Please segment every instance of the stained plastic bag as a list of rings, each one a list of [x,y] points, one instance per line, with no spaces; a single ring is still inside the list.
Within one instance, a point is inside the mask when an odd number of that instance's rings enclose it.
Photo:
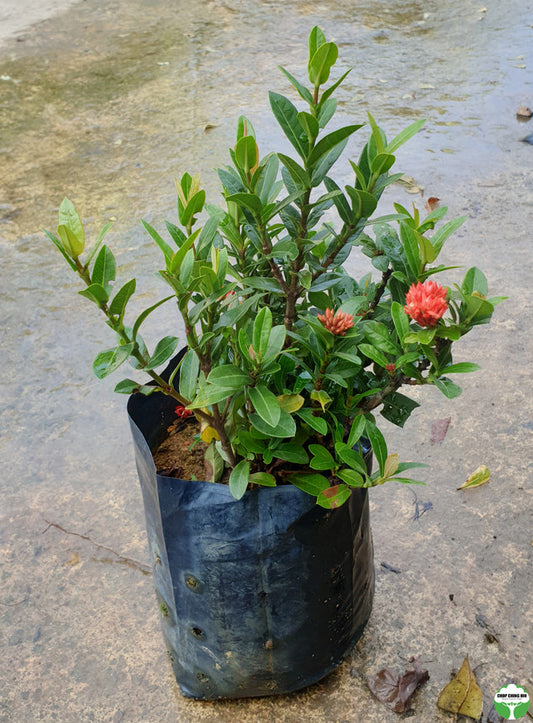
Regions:
[[[152,455],[174,417],[175,401],[158,392],[146,397],[138,394],[131,397],[128,406],[140,484],[142,488],[155,585],[161,611],[163,632],[178,684],[184,695],[204,699],[249,697],[291,692],[321,679],[342,662],[360,636],[370,615],[374,588],[373,554],[366,489],[354,489],[348,502],[335,511],[316,506],[315,499],[291,485],[248,490],[240,501],[234,500],[225,484],[175,479],[157,475]]]

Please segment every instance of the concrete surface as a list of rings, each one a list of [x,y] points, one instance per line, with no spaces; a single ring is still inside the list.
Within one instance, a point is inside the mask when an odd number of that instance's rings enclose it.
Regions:
[[[485,721],[495,692],[506,682],[532,686],[531,483],[531,248],[533,147],[520,141],[532,128],[515,120],[517,106],[533,104],[531,2],[468,2],[279,0],[256,4],[233,0],[172,5],[161,0],[84,1],[35,25],[18,24],[0,47],[0,229],[2,310],[0,536],[0,720],[11,723],[100,721],[166,723],[279,721],[319,723],[387,723],[399,718],[371,696],[364,677],[386,666],[401,671],[411,656],[419,658],[432,677],[413,699],[412,720],[421,723],[454,720],[436,708],[437,695],[467,654],[484,694]],[[91,360],[111,339],[39,229],[54,227],[57,207],[66,193],[77,203],[92,232],[110,218],[117,219],[109,238],[127,275],[139,262],[142,305],[164,293],[151,271],[159,262],[158,253],[137,222],[142,217],[156,224],[174,215],[173,175],[201,171],[213,203],[217,201],[213,167],[226,161],[225,147],[233,144],[235,119],[242,111],[254,121],[263,153],[279,143],[279,133],[269,115],[266,88],[289,92],[276,67],[280,61],[297,75],[305,69],[307,32],[317,22],[339,43],[343,65],[356,67],[343,89],[339,120],[363,119],[369,107],[390,135],[417,117],[427,117],[426,128],[399,153],[399,166],[424,188],[424,197],[398,185],[390,189],[383,209],[394,200],[422,207],[426,197],[438,196],[454,215],[467,214],[468,221],[448,243],[444,261],[483,267],[493,294],[509,294],[490,327],[480,327],[458,345],[456,359],[480,362],[483,371],[462,378],[463,396],[449,402],[432,388],[416,392],[423,404],[403,430],[390,429],[390,447],[404,458],[427,462],[426,487],[392,486],[371,491],[377,577],[376,601],[369,626],[350,658],[336,673],[309,690],[286,697],[203,704],[181,698],[166,658],[148,564],[142,507],[122,397],[111,394],[115,379],[99,382],[91,375]],[[491,482],[477,490],[455,490],[480,463],[491,468]],[[156,315],[154,336],[176,325],[171,310]],[[450,419],[445,439],[432,442],[432,424]],[[480,614],[496,634],[497,642],[487,641]],[[350,146],[357,157],[363,137]],[[363,273],[364,267],[354,260],[353,272]],[[463,273],[450,271],[447,283]]]

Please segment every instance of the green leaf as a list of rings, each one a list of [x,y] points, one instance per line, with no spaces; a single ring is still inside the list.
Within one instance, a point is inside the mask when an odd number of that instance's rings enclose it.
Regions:
[[[156,346],[154,353],[150,358],[147,365],[143,367],[146,371],[151,370],[165,363],[174,353],[179,342],[179,338],[172,336],[167,336],[160,340]]]
[[[137,391],[140,387],[140,383],[130,379],[124,379],[115,386],[114,391],[118,393],[130,394]]]
[[[281,415],[281,409],[277,401],[276,396],[265,386],[260,384],[248,389],[249,396],[256,412],[268,425],[275,427],[279,422]]]
[[[116,294],[113,299],[109,308],[109,313],[112,315],[118,315],[120,320],[123,318],[126,306],[129,300],[135,291],[136,287],[136,279],[131,279],[130,281],[126,282]]]
[[[278,66],[279,68],[297,91],[302,99],[310,104],[313,104],[313,97],[309,90],[304,86],[282,66]]]
[[[163,304],[171,299],[175,298],[175,295],[170,295],[161,300],[157,302],[153,305],[144,310],[138,317],[135,322],[132,331],[132,339],[136,340],[139,329],[145,319],[156,309]]]
[[[372,160],[370,165],[372,173],[378,176],[387,172],[391,168],[395,161],[395,156],[387,153],[380,153]]]
[[[365,343],[361,343],[358,347],[358,350],[367,357],[376,363],[384,369],[389,363],[388,359],[381,351],[377,349],[373,346]]]
[[[310,32],[308,39],[309,59],[313,57],[318,48],[326,42],[325,36],[322,30],[318,26],[314,26]]]
[[[115,280],[116,266],[114,257],[110,249],[105,245],[103,245],[96,258],[91,278],[92,284],[99,284],[107,290],[111,282]]]
[[[250,193],[236,193],[229,196],[225,200],[236,203],[238,206],[247,208],[257,215],[260,215],[263,207],[261,200],[257,195]]]
[[[306,408],[308,409],[300,409],[296,414],[310,427],[322,435],[326,435],[328,430],[327,424],[325,420],[321,417],[314,415],[313,410]]]
[[[332,470],[337,466],[334,459],[329,451],[321,445],[315,444],[309,444],[309,450],[313,456],[310,463],[310,468],[317,470]]]
[[[319,133],[319,127],[317,119],[309,113],[304,111],[298,112],[297,118],[309,141],[310,146],[313,144]]]
[[[414,230],[409,226],[407,222],[402,221],[400,225],[400,235],[409,266],[414,275],[418,278],[421,270],[421,265],[419,247]]]
[[[471,267],[466,273],[462,283],[462,290],[466,296],[470,296],[475,292],[484,297],[488,294],[488,285],[486,277],[481,270],[476,267]]]
[[[296,425],[291,415],[283,410],[280,410],[280,418],[277,424],[274,426],[268,424],[256,413],[252,413],[249,418],[254,428],[261,433],[272,437],[281,438],[294,437],[296,430]]]
[[[366,424],[366,418],[361,414],[354,418],[348,437],[347,444],[348,448],[353,448],[354,446],[360,439],[364,433]]]
[[[390,339],[388,329],[384,324],[370,320],[369,320],[364,323],[363,328],[365,338],[375,347],[384,352],[393,355],[399,355],[401,351]]]
[[[229,477],[229,488],[232,495],[236,500],[241,499],[246,491],[248,485],[250,474],[250,462],[246,460],[241,460],[232,471]]]
[[[58,233],[65,247],[65,251],[75,258],[83,252],[85,243],[85,236],[83,226],[79,215],[74,205],[66,196],[61,203],[59,208],[58,221]],[[59,230],[61,227],[65,229],[66,233]]]
[[[308,166],[312,169],[322,157],[339,144],[344,141],[357,130],[362,127],[362,123],[357,125],[352,125],[341,128],[323,137],[315,146],[308,159]]]
[[[188,405],[187,409],[196,409],[201,408],[227,400],[235,393],[235,389],[223,387],[216,385],[208,385],[201,389],[195,399]]]
[[[272,314],[269,307],[264,306],[259,312],[255,320],[253,330],[253,347],[255,352],[262,357],[263,357],[266,351],[272,327]]]
[[[103,379],[121,366],[129,357],[134,347],[134,342],[129,344],[121,345],[98,354],[93,363],[93,369],[94,373],[99,379]]]
[[[173,255],[173,249],[168,245],[154,228],[144,220],[140,220],[145,229],[156,243],[164,255],[165,261],[167,268],[168,268]]]
[[[241,389],[250,382],[250,378],[248,374],[232,364],[226,364],[214,368],[210,373],[207,379],[208,383],[223,387],[227,390],[232,390],[236,391]]]
[[[78,292],[80,295],[92,301],[98,305],[107,303],[109,297],[108,293],[104,287],[99,284],[90,284],[87,288],[82,290]]]
[[[435,258],[439,254],[445,240],[461,226],[466,220],[466,215],[452,220],[447,223],[434,234],[431,239],[431,242],[435,250]]]
[[[288,139],[302,158],[306,159],[308,151],[308,142],[304,132],[299,123],[297,118],[298,112],[295,106],[287,98],[271,91],[269,93],[270,102],[273,114]]]
[[[336,509],[343,505],[351,495],[351,491],[345,484],[334,486],[322,491],[317,497],[317,504],[327,509]]]
[[[56,247],[61,254],[72,269],[72,270],[77,271],[76,265],[73,261],[70,255],[66,251],[61,241],[61,240],[45,229],[42,229],[46,235],[52,242]]]
[[[449,379],[445,377],[439,378],[432,378],[432,381],[437,387],[447,398],[452,399],[458,397],[462,392],[461,388],[456,384]]]
[[[343,469],[336,472],[336,476],[339,478],[351,487],[364,487],[365,480],[361,474],[356,471],[352,469]]]
[[[178,213],[180,221],[184,227],[188,227],[194,223],[194,216],[202,211],[205,203],[206,195],[205,190],[200,190],[192,196],[187,203],[186,207],[184,209],[179,202],[178,205]]]
[[[468,373],[477,371],[481,369],[481,368],[478,364],[466,362],[462,362],[460,363],[456,363],[446,367],[441,371],[446,374],[453,373]]]
[[[245,173],[249,173],[250,169],[254,168],[258,162],[257,145],[255,138],[252,135],[241,137],[237,142],[235,148],[235,159],[237,164]]]
[[[387,447],[383,435],[372,420],[368,418],[366,420],[366,434],[371,444],[375,456],[379,466],[379,473],[383,476],[385,464],[387,457]]]
[[[274,457],[286,461],[297,464],[306,465],[309,460],[308,456],[304,448],[300,444],[292,442],[294,443],[284,443],[272,450]]]
[[[391,308],[391,313],[396,332],[398,335],[400,342],[403,344],[405,337],[409,332],[409,318],[404,309],[403,305],[393,300]]]
[[[420,120],[416,121],[399,133],[393,140],[389,142],[385,149],[387,153],[393,153],[412,137],[418,133],[425,123],[425,118]]]
[[[405,423],[414,409],[420,406],[418,403],[406,396],[397,392],[392,392],[385,397],[381,411],[382,416],[391,422],[398,426],[403,427]]]
[[[288,171],[293,181],[299,186],[303,188],[308,188],[310,185],[310,179],[309,175],[305,169],[301,167],[298,163],[288,156],[281,153],[277,153],[279,158]]]
[[[259,485],[272,487],[276,486],[276,481],[274,476],[268,473],[262,472],[257,472],[249,475],[249,484],[259,484]]]
[[[338,442],[335,446],[335,451],[337,456],[343,463],[348,465],[352,469],[363,475],[366,474],[367,470],[365,461],[361,453],[355,449],[342,442]]]
[[[287,480],[292,484],[301,490],[313,496],[317,496],[325,489],[329,487],[328,479],[322,475],[310,473],[297,473],[293,474],[287,475]]]
[[[179,392],[186,400],[192,400],[195,396],[198,383],[198,377],[200,369],[200,366],[198,357],[194,350],[189,349],[185,355],[182,361],[179,373]]]
[[[331,68],[337,60],[338,54],[338,48],[334,43],[328,42],[320,45],[313,54],[308,65],[308,75],[310,81],[316,88],[328,81]]]

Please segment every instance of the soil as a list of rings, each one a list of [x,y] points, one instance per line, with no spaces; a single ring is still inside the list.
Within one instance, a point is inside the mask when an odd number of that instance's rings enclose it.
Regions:
[[[167,428],[168,436],[157,449],[153,455],[158,473],[163,476],[189,480],[200,480],[208,478],[204,464],[204,456],[207,445],[199,439],[200,428],[198,423],[195,419],[187,420],[178,419]]]

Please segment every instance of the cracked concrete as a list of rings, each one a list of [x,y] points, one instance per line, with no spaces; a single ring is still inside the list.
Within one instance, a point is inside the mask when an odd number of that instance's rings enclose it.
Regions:
[[[0,164],[1,301],[3,322],[0,547],[0,722],[13,723],[99,721],[165,723],[286,721],[290,723],[388,723],[399,718],[372,697],[364,678],[384,666],[400,671],[416,655],[432,676],[414,698],[411,719],[417,723],[452,721],[435,707],[438,694],[467,653],[484,695],[485,721],[496,690],[507,681],[532,686],[531,483],[531,232],[533,148],[519,140],[532,131],[515,119],[516,108],[533,104],[530,14],[524,2],[448,3],[391,0],[311,3],[304,0],[250,4],[240,0],[170,5],[161,0],[108,3],[86,0],[35,25],[22,27],[0,45]],[[372,490],[371,505],[377,576],[376,600],[369,625],[349,660],[324,681],[292,696],[204,704],[182,698],[174,682],[160,634],[157,605],[148,566],[142,506],[122,396],[111,394],[115,379],[99,382],[91,375],[91,360],[111,340],[39,229],[53,227],[59,202],[67,192],[79,206],[91,232],[111,218],[117,219],[109,238],[127,274],[138,263],[142,306],[164,293],[151,274],[159,255],[137,222],[141,217],[156,225],[176,213],[172,177],[186,170],[202,173],[211,202],[218,202],[213,166],[225,163],[237,116],[243,111],[254,121],[262,153],[279,144],[279,132],[270,119],[266,89],[289,92],[276,66],[280,62],[297,74],[305,68],[306,37],[312,24],[320,24],[339,44],[344,64],[355,66],[341,94],[340,120],[363,119],[369,108],[391,134],[418,117],[427,117],[426,128],[401,151],[398,164],[424,191],[423,197],[396,185],[388,191],[384,212],[395,199],[407,206],[433,196],[468,220],[444,250],[444,263],[479,264],[488,275],[491,294],[509,294],[510,300],[497,309],[492,327],[479,327],[457,347],[457,359],[478,362],[483,371],[462,378],[463,396],[448,402],[434,389],[413,390],[421,404],[403,430],[388,426],[391,450],[431,465],[422,474],[428,486],[413,490],[402,486]],[[458,492],[457,487],[482,462],[492,471],[491,481],[481,488]],[[176,325],[171,311],[160,311],[155,320],[154,340]],[[359,277],[368,267],[355,259],[351,269]],[[450,270],[447,284],[464,272]],[[362,139],[351,146],[357,156]]]

